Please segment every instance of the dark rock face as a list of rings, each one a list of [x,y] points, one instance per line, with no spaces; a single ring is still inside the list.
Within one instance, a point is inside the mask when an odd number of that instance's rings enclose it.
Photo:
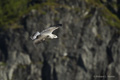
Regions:
[[[86,11],[86,6],[87,6],[85,2],[81,0],[77,0],[79,1],[75,3],[69,2],[65,2],[69,4],[67,5],[72,5],[74,9],[64,9],[61,8],[57,11],[60,13],[55,13],[51,11],[48,11],[45,15],[41,14],[37,11],[33,10],[21,20],[21,24],[25,27],[21,29],[10,29],[6,31],[1,31],[0,34],[0,62],[1,60],[0,67],[0,80],[119,80],[120,78],[120,34],[116,31],[119,31],[114,27],[109,26],[111,25],[106,25],[104,21],[104,17],[101,16],[99,9],[91,8],[90,7],[90,11]],[[35,32],[37,31],[41,31],[52,24],[56,24],[61,22],[64,26],[54,32],[58,35],[59,39],[47,40],[37,45],[37,48],[35,47],[30,39],[30,35]],[[77,7],[81,8],[81,12],[76,12],[74,7]],[[90,13],[93,16],[88,17]],[[66,3],[61,1],[60,1],[59,3]]]

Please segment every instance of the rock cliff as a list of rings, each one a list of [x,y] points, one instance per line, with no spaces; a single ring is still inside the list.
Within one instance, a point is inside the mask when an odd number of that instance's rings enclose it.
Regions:
[[[24,27],[20,28],[19,28],[3,30],[0,31],[0,80],[120,80],[120,31],[119,33],[120,27],[119,22],[120,22],[118,13],[120,9],[120,7],[116,7],[115,10],[116,10],[116,14],[110,10],[106,4],[110,1],[102,0],[100,1],[102,2],[98,2],[94,0],[68,0],[62,1],[55,0],[57,4],[57,5],[52,4],[52,6],[48,5],[49,6],[44,6],[43,9],[44,13],[38,10],[34,9],[32,9],[29,13],[24,15],[19,21],[19,24]],[[49,40],[49,39],[44,42],[41,43],[35,47],[34,46],[30,37],[31,34],[37,31],[41,31],[49,26],[55,24],[56,24],[60,23],[64,25],[59,29],[54,32],[58,35],[58,39]],[[44,1],[38,2],[36,2],[40,0],[36,0],[29,3],[34,5],[37,3],[41,4]],[[116,4],[120,2],[118,1],[116,0]]]

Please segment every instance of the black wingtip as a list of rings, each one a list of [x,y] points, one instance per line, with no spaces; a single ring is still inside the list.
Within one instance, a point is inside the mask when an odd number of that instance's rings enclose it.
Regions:
[[[51,27],[55,26],[56,27],[61,27],[63,25],[61,24],[55,24],[57,25],[52,25]]]
[[[62,24],[58,24],[55,26],[62,26]]]

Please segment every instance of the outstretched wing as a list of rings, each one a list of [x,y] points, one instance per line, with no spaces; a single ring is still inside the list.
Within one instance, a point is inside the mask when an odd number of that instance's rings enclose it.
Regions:
[[[40,32],[37,31],[37,32],[33,34],[30,38],[33,40],[35,40],[39,35],[40,37]]]
[[[43,34],[47,33],[48,33],[48,34],[53,32],[53,31],[57,29],[61,26],[63,25],[61,24],[56,24],[58,25],[54,25],[42,31],[41,33],[45,33]]]
[[[47,35],[41,35],[36,39],[35,39],[33,43],[36,44],[40,43],[41,41],[45,40],[46,37],[47,39]]]

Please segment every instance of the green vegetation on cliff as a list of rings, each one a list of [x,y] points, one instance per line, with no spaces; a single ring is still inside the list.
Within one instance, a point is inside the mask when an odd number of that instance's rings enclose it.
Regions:
[[[0,27],[2,27],[2,28],[12,24],[16,22],[15,21],[27,12],[26,10],[28,9],[27,4],[29,1],[25,0],[19,0],[21,1],[15,0],[0,0]]]
[[[35,3],[32,5],[30,4],[32,0],[19,0],[21,1],[15,0],[0,0],[0,28],[17,28],[22,27],[19,24],[19,19],[26,14],[30,12],[30,10],[35,9],[36,9],[42,14],[46,14],[46,10],[44,9],[48,8],[53,11],[53,12],[58,13],[56,9],[57,8],[63,7],[64,8],[70,9],[73,7],[64,4],[60,4],[56,3],[59,1],[55,0],[48,0],[44,2],[39,3]],[[85,2],[89,5],[87,5],[90,10],[91,7],[98,8],[99,8],[101,13],[102,13],[102,16],[105,17],[106,22],[108,25],[116,27],[120,29],[120,19],[108,9],[98,0],[85,0]],[[41,1],[43,0],[39,0],[37,1]]]
[[[37,9],[41,14],[46,14],[46,10],[44,9],[48,8],[56,13],[58,12],[54,9],[60,7],[61,5],[60,6],[57,2],[56,4],[56,0],[48,0],[44,2],[41,1],[43,0],[36,0],[39,2],[37,2],[33,4],[32,5],[32,0],[18,0],[20,1],[16,0],[0,0],[0,28],[6,29],[11,28],[16,28],[23,27],[19,25],[19,22],[20,18],[28,13],[33,9]],[[62,5],[62,6],[67,8],[67,6]]]
[[[105,20],[105,21],[107,24],[108,25],[115,27],[119,29],[120,29],[120,19],[114,14],[104,5],[99,1],[101,0],[86,0],[86,2],[88,5],[89,7],[91,5],[93,7],[99,9],[100,13],[101,11],[101,16],[103,16]]]

